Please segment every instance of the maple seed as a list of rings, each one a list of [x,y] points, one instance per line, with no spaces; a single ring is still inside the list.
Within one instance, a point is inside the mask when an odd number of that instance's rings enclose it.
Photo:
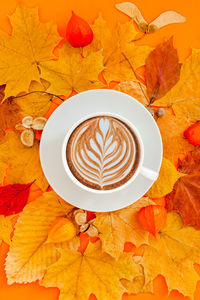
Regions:
[[[26,128],[31,128],[33,123],[33,118],[30,116],[26,116],[28,117],[24,117],[22,120],[22,125]]]
[[[25,129],[21,134],[21,140],[22,144],[28,147],[32,147],[34,143],[34,133],[32,129]]]
[[[87,216],[86,212],[80,212],[75,215],[75,220],[78,225],[84,225],[87,221]]]
[[[163,117],[165,114],[165,109],[163,108],[158,108],[158,110],[156,112],[157,117]]]
[[[43,130],[46,124],[47,120],[45,117],[38,117],[34,119],[31,127],[35,130]]]

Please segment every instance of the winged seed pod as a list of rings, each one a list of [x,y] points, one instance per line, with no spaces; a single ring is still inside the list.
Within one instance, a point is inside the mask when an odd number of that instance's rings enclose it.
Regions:
[[[32,129],[25,129],[21,134],[21,140],[22,144],[28,147],[32,147],[34,143],[34,133]]]
[[[47,121],[48,120],[44,117],[38,117],[34,119],[31,127],[35,130],[43,130]]]
[[[128,2],[124,2],[122,3],[116,4],[116,8],[120,11],[132,18],[136,23],[141,31],[145,33],[152,33],[165,26],[170,24],[177,23],[182,23],[186,21],[186,18],[174,11],[168,11],[163,13],[157,17],[154,21],[149,24],[146,22],[142,15],[140,11],[135,4]]]

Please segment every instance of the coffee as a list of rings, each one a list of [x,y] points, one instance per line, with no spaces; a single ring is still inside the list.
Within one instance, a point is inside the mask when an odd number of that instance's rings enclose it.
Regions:
[[[66,156],[68,165],[71,172],[80,183],[90,188],[98,190],[109,190],[119,187],[128,181],[134,174],[138,166],[140,158],[140,148],[138,140],[132,129],[126,124],[117,118],[110,116],[99,116],[88,119],[75,128],[68,141],[66,151]]]

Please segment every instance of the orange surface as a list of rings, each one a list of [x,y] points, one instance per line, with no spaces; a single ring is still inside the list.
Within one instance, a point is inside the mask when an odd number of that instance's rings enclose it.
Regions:
[[[187,19],[186,24],[175,25],[171,25],[160,30],[155,34],[146,36],[145,38],[137,43],[151,46],[155,46],[164,39],[174,35],[174,43],[178,50],[180,59],[183,60],[190,52],[190,48],[200,48],[200,17],[199,19],[200,4],[200,0],[192,0],[188,1],[184,0],[134,0],[133,2],[139,7],[147,21],[151,21],[155,18],[162,12],[168,10],[175,10],[184,15]],[[66,24],[71,14],[72,9],[77,14],[85,18],[88,22],[92,23],[101,10],[103,16],[111,27],[116,25],[117,22],[125,22],[129,18],[119,12],[114,8],[114,4],[123,1],[109,0],[22,0],[30,6],[38,5],[41,21],[48,21],[54,17],[59,27],[59,31],[64,37]],[[5,276],[4,267],[6,253],[8,248],[3,242],[0,248],[0,300],[58,300],[59,290],[55,288],[48,288],[39,287],[38,283],[23,285],[15,284],[11,286],[7,285]],[[154,294],[143,294],[135,296],[124,295],[122,300],[157,300],[168,299],[173,300],[190,299],[181,295],[176,291],[172,291],[169,295],[165,280],[162,276],[158,276],[154,281]],[[11,14],[15,9],[17,0],[0,0],[0,28],[8,32],[11,30],[7,15]],[[200,300],[200,284],[198,284],[194,297],[195,300]],[[135,248],[130,245],[126,245],[126,251],[132,251],[137,254]],[[38,195],[37,191],[31,193],[31,200]],[[163,198],[157,201],[163,203]],[[92,296],[91,300],[96,298]]]

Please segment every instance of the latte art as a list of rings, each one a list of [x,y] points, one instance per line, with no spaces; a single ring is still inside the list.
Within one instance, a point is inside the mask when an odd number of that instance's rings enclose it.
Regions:
[[[69,139],[66,152],[67,154],[67,163],[73,175],[83,184],[91,188],[99,190],[107,190],[116,188],[127,182],[134,174],[139,162],[139,144],[133,131],[122,121],[116,118],[108,116],[97,116],[89,119],[80,124],[72,133]]]

